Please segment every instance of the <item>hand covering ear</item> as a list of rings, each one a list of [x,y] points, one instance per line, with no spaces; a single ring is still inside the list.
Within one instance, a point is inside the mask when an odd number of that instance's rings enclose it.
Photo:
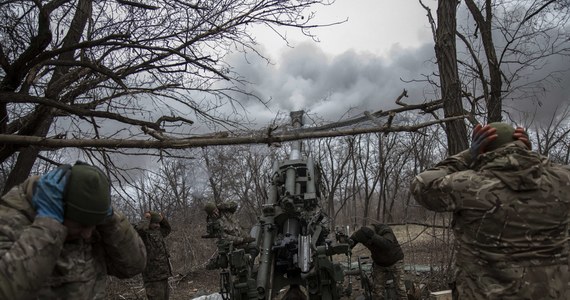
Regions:
[[[472,138],[472,142],[470,148],[470,152],[472,159],[476,159],[478,155],[485,152],[485,147],[490,143],[499,137],[496,134],[496,129],[488,125],[482,126],[479,124],[474,127]]]

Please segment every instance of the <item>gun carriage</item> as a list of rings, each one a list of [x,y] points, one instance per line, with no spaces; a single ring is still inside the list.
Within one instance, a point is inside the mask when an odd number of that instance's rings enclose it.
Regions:
[[[338,242],[328,239],[330,231],[328,217],[321,210],[319,204],[319,174],[311,158],[304,159],[301,155],[301,141],[294,141],[291,146],[288,160],[276,161],[273,166],[268,201],[262,208],[262,213],[257,224],[251,229],[251,236],[256,240],[246,246],[238,248],[230,242],[223,239],[218,239],[218,254],[216,267],[221,269],[220,275],[220,290],[223,298],[236,300],[253,299],[272,299],[280,290],[289,286],[303,286],[310,300],[335,300],[352,293],[352,281],[347,285],[342,285],[346,276],[360,276],[366,282],[367,277],[360,268],[350,270],[350,244],[342,242]],[[302,125],[303,111],[291,112],[292,126],[299,129]],[[333,255],[346,255],[349,262],[349,270],[343,268],[340,263],[333,261]],[[208,237],[215,237],[218,227],[213,223],[208,223]],[[255,260],[257,253],[259,257]]]

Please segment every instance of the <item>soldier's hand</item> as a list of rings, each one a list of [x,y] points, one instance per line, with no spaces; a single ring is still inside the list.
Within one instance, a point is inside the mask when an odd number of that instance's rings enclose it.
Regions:
[[[48,217],[56,220],[59,222],[63,222],[64,218],[64,202],[63,198],[68,180],[71,175],[71,166],[66,164],[67,165],[62,165],[40,177],[36,184],[32,198],[32,203],[37,213],[37,217]]]
[[[347,241],[347,242],[349,245],[350,249],[354,248],[358,242],[357,242],[354,240],[349,238]]]
[[[217,208],[215,208],[212,212],[212,216],[215,216],[213,217],[218,218],[220,215],[219,209]]]
[[[470,152],[472,159],[476,159],[478,155],[484,153],[486,146],[497,138],[496,129],[488,125],[482,126],[478,123],[473,130],[472,138],[472,142],[470,148]]]
[[[525,130],[525,129],[521,127],[517,127],[514,132],[513,134],[513,138],[522,142],[527,146],[529,150],[532,150],[532,145],[529,139],[528,135]]]

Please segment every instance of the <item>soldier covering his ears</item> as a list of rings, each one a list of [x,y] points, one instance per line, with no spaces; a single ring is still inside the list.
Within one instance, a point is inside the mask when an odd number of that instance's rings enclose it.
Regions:
[[[386,282],[391,275],[393,279],[399,299],[405,300],[408,299],[404,281],[404,265],[403,261],[404,255],[399,243],[391,228],[385,224],[374,224],[367,226],[363,226],[352,234],[349,239],[349,243],[353,248],[357,243],[361,243],[370,250],[372,259],[374,263],[372,267],[372,282],[371,291],[374,299],[384,299]]]
[[[112,275],[121,278],[131,277],[143,271],[146,261],[146,253],[144,244],[123,214],[113,209],[111,204],[110,185],[108,178],[99,168],[79,162],[73,166],[63,165],[41,176],[32,176],[3,196],[0,205],[0,273],[0,299],[105,299],[106,275]]]
[[[524,130],[505,123],[492,123],[484,126],[478,125],[473,129],[471,148],[446,159],[416,176],[411,186],[411,191],[418,203],[430,210],[441,212],[453,212],[453,229],[457,244],[456,269],[454,299],[567,299],[568,277],[568,215],[570,208],[570,170],[531,150],[531,144]]]
[[[169,298],[170,292],[168,283],[168,279],[172,274],[169,258],[169,253],[165,239],[171,232],[171,227],[167,219],[160,213],[153,211],[148,211],[143,214],[143,218],[135,227],[142,239],[146,247],[147,255],[147,265],[142,274],[146,293],[149,300],[165,300]]]

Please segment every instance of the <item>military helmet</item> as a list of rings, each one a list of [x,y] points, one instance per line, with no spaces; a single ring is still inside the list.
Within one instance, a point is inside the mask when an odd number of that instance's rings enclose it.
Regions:
[[[203,209],[209,214],[213,213],[217,207],[216,208],[216,204],[212,202],[209,202],[205,204]]]
[[[149,212],[151,217],[150,220],[151,223],[160,223],[161,219],[162,221],[162,217],[159,212],[151,211]]]
[[[500,122],[488,123],[489,126],[496,129],[497,138],[486,146],[484,150],[486,152],[495,150],[500,147],[508,143],[516,141],[516,140],[513,136],[515,129],[511,125],[504,123]]]

